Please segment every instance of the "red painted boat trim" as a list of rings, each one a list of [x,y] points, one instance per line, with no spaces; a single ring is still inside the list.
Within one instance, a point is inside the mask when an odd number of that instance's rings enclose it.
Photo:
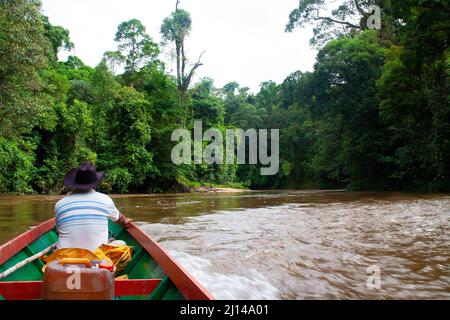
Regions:
[[[42,281],[22,281],[20,282],[0,282],[0,294],[7,300],[37,300],[41,298]],[[150,295],[162,281],[161,279],[145,279],[141,280],[115,280],[115,297],[130,296],[137,296]]]
[[[180,291],[187,300],[212,300],[215,298],[195,279],[164,249],[147,235],[133,223],[131,223],[127,230],[144,248],[153,258]]]
[[[50,230],[54,227],[55,220],[54,218],[45,222],[22,234],[6,243],[0,247],[0,265],[3,264],[14,256],[28,245]]]
[[[139,280],[132,279],[128,280],[115,280],[115,297],[128,296],[135,296],[150,295],[156,288],[160,283],[163,279],[145,279]]]
[[[18,282],[0,282],[0,295],[2,295],[4,299],[9,300],[29,300],[40,299],[42,285],[42,281],[30,281],[32,282],[24,281]]]

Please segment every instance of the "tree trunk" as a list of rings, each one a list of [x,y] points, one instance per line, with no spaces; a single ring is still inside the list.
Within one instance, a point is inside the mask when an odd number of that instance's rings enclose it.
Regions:
[[[176,52],[177,74],[177,85],[179,90],[181,90],[182,84],[181,67],[180,54],[181,50],[179,45],[180,44],[176,43]]]

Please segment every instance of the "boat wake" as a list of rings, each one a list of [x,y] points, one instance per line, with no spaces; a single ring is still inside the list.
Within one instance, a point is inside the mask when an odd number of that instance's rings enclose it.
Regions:
[[[272,300],[279,299],[279,290],[271,285],[266,278],[262,274],[255,270],[247,270],[248,275],[246,276],[219,273],[212,270],[213,266],[209,260],[191,255],[183,252],[174,251],[170,251],[173,257],[191,274],[218,300]]]
[[[244,300],[271,299],[426,299],[448,299],[448,285],[450,277],[448,270],[449,213],[450,197],[422,198],[404,196],[388,197],[387,196],[339,201],[333,197],[309,202],[303,198],[297,199],[298,203],[266,203],[265,207],[251,208],[237,208],[233,210],[211,210],[210,214],[186,218],[182,223],[140,223],[141,228],[171,253],[205,287],[218,299],[240,299]],[[380,268],[382,285],[381,290],[373,290],[367,285],[371,267]]]

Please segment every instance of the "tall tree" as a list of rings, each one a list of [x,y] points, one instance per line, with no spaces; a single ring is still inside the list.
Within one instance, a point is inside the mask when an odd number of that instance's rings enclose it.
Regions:
[[[188,60],[186,54],[185,42],[192,28],[192,20],[189,12],[179,8],[179,0],[177,0],[175,11],[168,17],[164,19],[161,28],[161,33],[165,42],[172,42],[175,44],[177,69],[177,85],[180,95],[180,100],[183,105],[185,105],[187,97],[187,93],[189,86],[196,71],[202,64],[201,59],[203,52],[200,56],[197,62],[191,67],[189,71],[186,70],[187,62]]]
[[[115,37],[115,41],[119,43],[118,49],[122,55],[117,54],[113,55],[109,53],[108,56],[116,58],[123,56],[125,60],[125,70],[132,74],[136,72],[143,65],[155,59],[159,53],[159,49],[157,45],[146,32],[144,25],[138,19],[134,19],[124,22],[119,25],[118,30]]]
[[[120,51],[108,51],[104,53],[103,60],[108,66],[112,73],[116,72],[117,67],[124,63],[125,59],[126,59],[122,54]]]

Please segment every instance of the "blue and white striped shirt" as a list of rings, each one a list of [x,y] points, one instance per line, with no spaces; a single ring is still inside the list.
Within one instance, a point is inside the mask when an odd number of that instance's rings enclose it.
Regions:
[[[81,248],[93,251],[103,244],[108,243],[108,218],[115,222],[119,219],[120,214],[113,201],[110,197],[104,194],[92,190],[85,193],[77,193],[69,195],[60,200],[55,206],[55,211],[56,225],[59,235],[58,248]]]

